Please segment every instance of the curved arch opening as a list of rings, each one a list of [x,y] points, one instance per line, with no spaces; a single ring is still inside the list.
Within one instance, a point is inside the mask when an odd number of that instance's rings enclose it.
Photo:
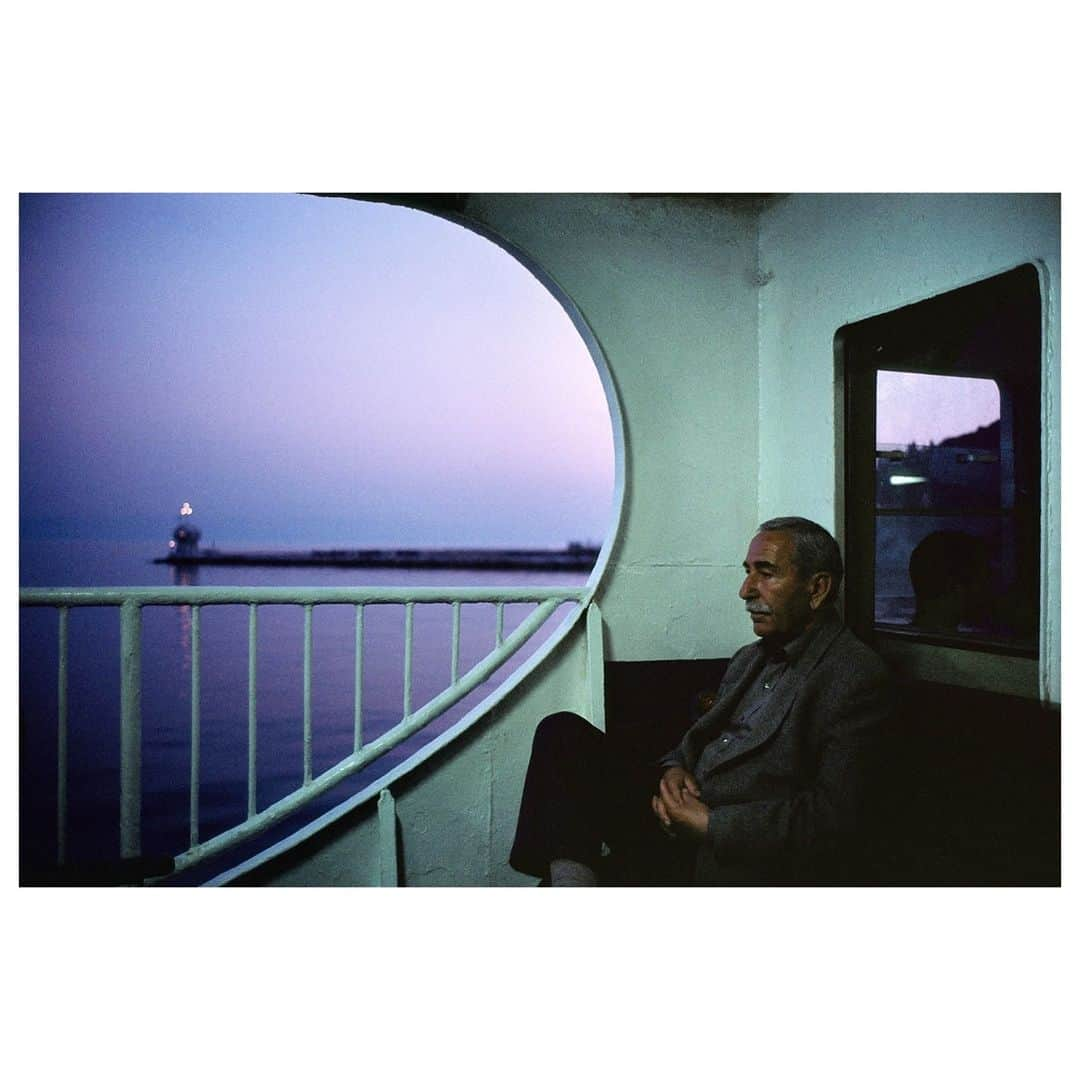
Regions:
[[[373,575],[347,568],[159,567],[148,557],[165,553],[176,505],[194,506],[184,526],[213,548],[470,547],[561,548],[572,542],[601,548],[591,572],[549,577],[595,590],[611,549],[622,503],[622,432],[615,395],[598,345],[573,305],[543,273],[496,237],[419,210],[306,196],[62,196],[25,198],[22,207],[22,585],[151,585],[165,573],[174,585],[321,585],[371,583]],[[153,740],[186,723],[191,657],[191,618],[180,609],[146,609],[143,708],[152,713],[147,758],[187,771]],[[260,621],[259,725],[272,729],[294,720],[302,704],[285,682],[301,665],[296,612],[281,611]],[[347,717],[349,694],[328,689],[347,666],[336,646],[349,630],[334,613],[316,609],[314,632],[315,738],[321,738],[319,715]],[[204,670],[204,683],[234,687],[217,720],[227,726],[243,713],[245,631],[221,610],[202,620],[203,642],[218,643],[219,671]],[[23,640],[24,706],[49,711],[48,650],[31,625]],[[96,686],[91,666],[74,656],[73,723],[92,727],[95,710],[111,710],[116,687]],[[574,621],[559,612],[502,673],[503,680],[541,660]],[[383,676],[372,668],[364,709],[379,710],[378,695],[400,701],[400,672]],[[377,573],[374,582],[400,584],[402,573],[423,573],[425,583],[463,583],[453,570]],[[489,680],[446,723],[481,712],[494,688]],[[115,632],[90,623],[106,612],[82,612],[72,623],[106,643]],[[372,620],[364,631],[373,640],[399,638],[400,628]],[[479,626],[462,634],[463,654],[491,628]],[[527,615],[507,608],[505,634]],[[216,750],[243,768],[227,740]],[[387,252],[397,243],[403,259],[388,265]],[[417,622],[417,648],[430,629]],[[323,726],[333,746],[335,720]]]

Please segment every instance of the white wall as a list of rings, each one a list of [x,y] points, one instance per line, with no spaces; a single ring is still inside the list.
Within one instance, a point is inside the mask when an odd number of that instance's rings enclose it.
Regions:
[[[623,196],[473,196],[467,213],[536,261],[574,301],[604,350],[625,416],[626,494],[622,527],[599,599],[603,611],[609,659],[630,660],[726,656],[750,637],[737,594],[747,541],[758,520],[756,216],[709,200],[633,199]]]

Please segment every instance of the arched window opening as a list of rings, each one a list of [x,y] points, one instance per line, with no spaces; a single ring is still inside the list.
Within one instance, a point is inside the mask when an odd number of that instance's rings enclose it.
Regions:
[[[547,585],[582,588],[617,514],[615,436],[593,344],[585,342],[563,304],[522,263],[486,237],[440,217],[402,206],[295,195],[25,195],[21,202],[20,585],[37,587],[228,586],[282,587]],[[175,851],[184,844],[195,640],[201,643],[200,837],[206,839],[250,813],[249,771],[255,769],[256,810],[348,753],[354,739],[373,740],[433,699],[529,618],[529,605],[455,611],[448,605],[371,608],[360,625],[348,606],[316,605],[306,631],[303,608],[206,608],[195,621],[189,607],[146,607],[142,613],[143,852]],[[114,654],[121,637],[114,610],[84,609],[71,614],[65,688],[71,762],[68,818],[102,827],[72,829],[68,855],[75,861],[106,862],[114,845],[117,727],[121,704]],[[22,613],[20,710],[23,726],[21,837],[24,852],[39,842],[38,822],[56,822],[56,613],[28,608]],[[423,731],[421,741],[435,737],[476,708],[565,624],[565,607],[557,609],[516,655]],[[309,816],[371,781],[373,765],[312,807]],[[425,555],[464,551],[516,556],[462,564]],[[360,565],[344,556],[358,551],[391,553],[396,562]],[[416,738],[375,763],[385,772],[418,745]],[[258,754],[248,752],[250,730],[258,732]]]

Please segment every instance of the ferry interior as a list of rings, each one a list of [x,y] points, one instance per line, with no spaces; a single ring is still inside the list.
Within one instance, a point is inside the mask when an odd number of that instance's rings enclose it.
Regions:
[[[632,733],[656,755],[673,746],[689,723],[696,694],[717,684],[731,655],[753,637],[738,594],[747,542],[764,520],[789,514],[810,518],[835,532],[845,557],[842,617],[892,668],[898,687],[898,721],[874,852],[850,885],[1060,885],[1061,512],[1060,198],[1053,194],[777,194],[334,194],[320,197],[388,202],[442,217],[489,239],[527,267],[561,304],[591,352],[608,401],[615,452],[615,485],[608,533],[574,611],[517,677],[433,744],[324,816],[219,855],[197,882],[217,885],[536,886],[507,865],[534,731],[544,715],[573,710],[613,735]],[[917,377],[946,400],[976,380],[993,387],[999,411],[990,422],[930,445],[883,435],[884,412]],[[130,883],[181,883],[180,866],[141,866],[135,858]]]

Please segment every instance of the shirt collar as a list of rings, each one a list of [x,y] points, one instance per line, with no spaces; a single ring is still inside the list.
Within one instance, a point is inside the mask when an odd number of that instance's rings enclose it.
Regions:
[[[803,656],[814,639],[825,627],[830,626],[839,621],[839,614],[834,607],[830,606],[821,615],[816,623],[785,644],[770,646],[766,640],[762,640],[760,644],[768,660],[783,662],[793,665]]]

